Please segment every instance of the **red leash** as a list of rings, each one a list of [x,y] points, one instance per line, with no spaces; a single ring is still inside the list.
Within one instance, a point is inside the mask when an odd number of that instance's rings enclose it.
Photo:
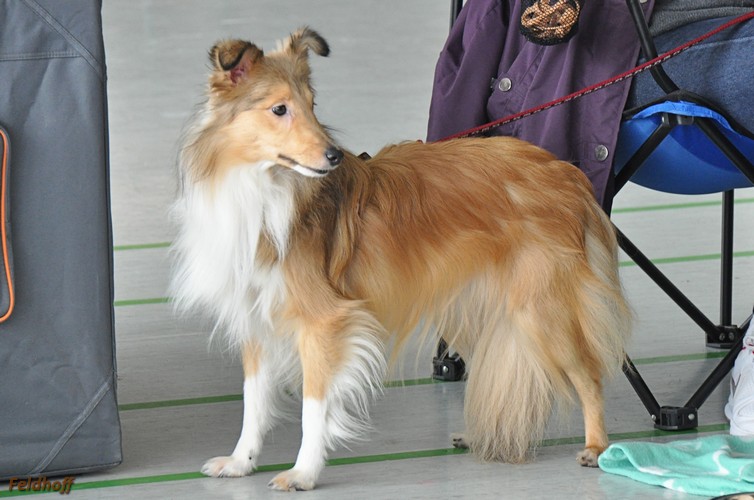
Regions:
[[[552,101],[482,125],[457,133],[439,140],[437,142],[466,137],[486,132],[494,128],[510,123],[570,101],[622,81],[658,65],[722,31],[747,20],[754,18],[754,10],[731,20],[713,30],[694,39],[676,48],[666,52],[632,69],[618,75]]]

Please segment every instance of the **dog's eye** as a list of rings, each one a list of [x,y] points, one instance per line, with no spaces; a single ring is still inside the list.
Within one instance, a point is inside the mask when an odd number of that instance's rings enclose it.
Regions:
[[[274,114],[278,116],[282,116],[286,114],[287,113],[287,109],[285,105],[281,104],[272,107],[271,110]]]

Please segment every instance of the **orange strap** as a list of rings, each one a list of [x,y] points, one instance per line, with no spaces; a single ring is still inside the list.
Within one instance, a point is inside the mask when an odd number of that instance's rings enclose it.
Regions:
[[[5,131],[0,128],[0,138],[2,141],[2,155],[0,167],[0,233],[2,254],[9,295],[9,302],[7,310],[0,316],[0,322],[3,322],[10,317],[15,304],[14,289],[11,271],[9,246],[7,231],[7,202],[8,160],[9,140]]]

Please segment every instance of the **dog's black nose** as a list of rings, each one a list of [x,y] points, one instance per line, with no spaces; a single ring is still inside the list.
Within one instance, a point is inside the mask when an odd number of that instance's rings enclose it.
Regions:
[[[344,156],[341,150],[334,146],[330,146],[325,150],[325,155],[331,166],[338,166],[341,162]]]

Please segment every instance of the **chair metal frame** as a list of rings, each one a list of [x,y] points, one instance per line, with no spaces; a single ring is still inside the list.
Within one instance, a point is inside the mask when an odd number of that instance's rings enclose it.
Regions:
[[[661,406],[656,399],[628,356],[622,370],[650,414],[656,428],[666,430],[692,429],[698,426],[698,410],[704,402],[730,371],[741,348],[743,334],[751,320],[751,315],[739,326],[732,323],[734,190],[722,192],[721,276],[720,281],[720,321],[716,324],[703,313],[617,228],[619,243],[624,252],[705,332],[708,346],[730,350],[683,406]],[[754,184],[754,166],[721,132],[713,121],[707,118],[691,118],[664,112],[661,123],[615,177],[615,194],[621,189],[675,126],[695,126]],[[638,0],[626,0],[639,37],[643,57],[648,60],[657,57],[657,52]],[[655,82],[667,95],[668,99],[698,100],[711,109],[715,107],[678,88],[660,64],[649,70]]]

